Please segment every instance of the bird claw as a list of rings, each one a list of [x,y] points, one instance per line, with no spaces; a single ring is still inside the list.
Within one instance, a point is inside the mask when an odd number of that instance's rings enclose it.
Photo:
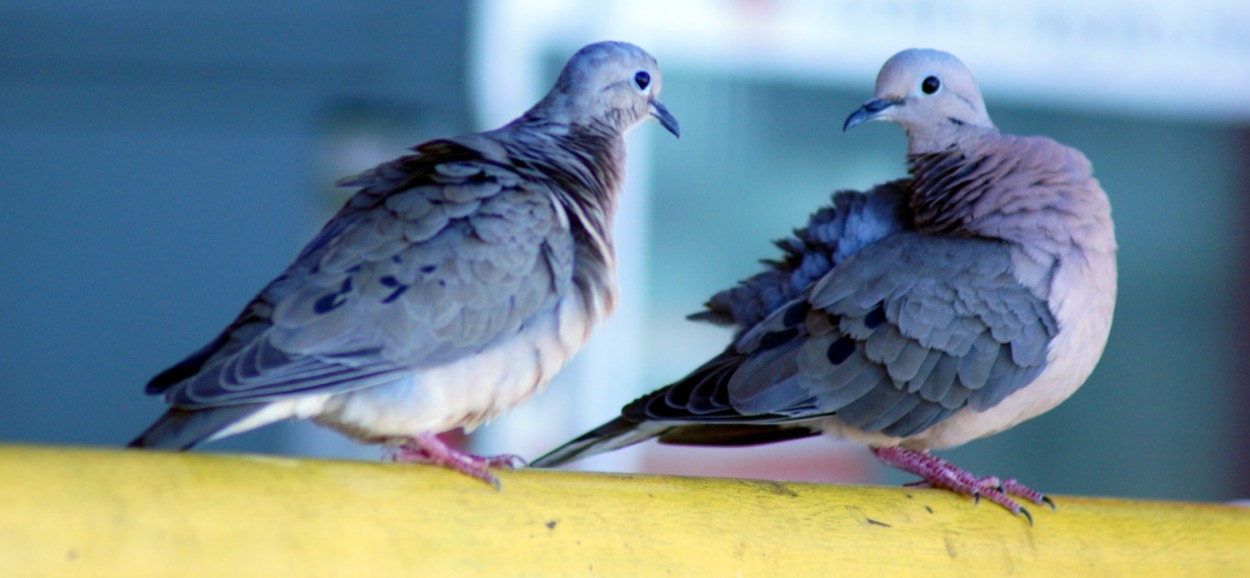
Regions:
[[[1033,526],[1033,518],[1030,512],[1012,499],[1008,493],[1002,490],[1000,486],[991,485],[991,482],[996,483],[996,480],[987,479],[985,479],[986,485],[977,490],[974,490],[974,498],[976,498],[976,503],[979,504],[979,499],[982,495],[991,502],[997,504],[1010,512],[1014,515],[1022,515],[1027,519],[1030,526]]]
[[[1020,483],[1014,479],[1000,480],[996,475],[979,478],[944,460],[924,452],[893,447],[883,448],[870,448],[874,455],[887,464],[923,477],[921,481],[909,483],[907,487],[921,487],[942,488],[973,498],[975,504],[979,504],[982,497],[1002,507],[1015,515],[1022,515],[1033,525],[1032,513],[1015,501],[1012,495],[1039,505],[1046,504],[1055,509],[1053,500],[1041,493]]]
[[[497,490],[501,490],[501,485],[497,477],[487,469],[492,468],[511,470],[526,465],[526,461],[517,455],[505,454],[490,456],[482,456],[460,451],[448,445],[435,435],[430,433],[423,433],[415,437],[405,440],[403,444],[396,447],[391,457],[392,461],[406,463],[422,463],[445,467],[475,478],[493,486]]]
[[[1051,507],[1052,511],[1055,509],[1053,500],[1038,491],[1023,485],[1014,479],[1008,479],[1000,484],[1000,489],[1005,492],[1014,495],[1038,505],[1047,504]]]
[[[489,456],[479,456],[471,454],[465,454],[470,457],[481,461],[484,467],[501,469],[510,471],[518,468],[527,466],[528,462],[518,455],[512,454],[504,454]]]

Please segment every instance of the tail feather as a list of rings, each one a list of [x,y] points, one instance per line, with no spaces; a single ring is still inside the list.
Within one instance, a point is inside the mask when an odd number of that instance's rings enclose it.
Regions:
[[[577,460],[633,445],[661,435],[670,426],[651,423],[638,423],[618,417],[540,457],[529,464],[534,467],[554,467]]]
[[[535,467],[553,467],[588,457],[622,448],[655,438],[662,444],[673,445],[733,447],[766,444],[818,435],[822,432],[817,421],[800,421],[786,424],[764,423],[753,424],[744,423],[636,422],[618,417],[540,457],[529,464]]]
[[[192,410],[170,409],[148,428],[127,445],[131,448],[142,448],[186,450],[211,439],[219,433],[263,408],[265,404],[244,404]]]

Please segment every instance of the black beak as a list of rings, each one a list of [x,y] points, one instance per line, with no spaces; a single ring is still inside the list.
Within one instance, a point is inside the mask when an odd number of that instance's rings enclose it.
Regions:
[[[902,104],[902,100],[891,100],[875,98],[868,101],[862,106],[851,114],[846,120],[843,128],[844,132],[864,122],[872,120],[884,111],[892,107]]]
[[[650,101],[650,115],[656,119],[662,126],[676,137],[680,139],[680,128],[677,120],[667,109],[663,104],[656,100]]]

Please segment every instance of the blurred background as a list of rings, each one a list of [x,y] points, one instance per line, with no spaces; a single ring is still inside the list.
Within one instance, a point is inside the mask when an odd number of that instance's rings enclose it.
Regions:
[[[371,1],[325,0],[318,2],[0,1],[0,269],[0,442],[122,446],[165,407],[140,391],[150,377],[213,338],[296,253],[347,196],[331,184],[429,138],[496,127],[521,113],[544,93],[567,58],[585,42],[624,39],[649,49],[664,69],[663,100],[683,124],[680,141],[650,123],[632,133],[628,184],[617,226],[623,296],[616,315],[543,395],[467,440],[478,452],[516,452],[530,459],[616,414],[621,404],[681,376],[726,346],[728,332],[684,320],[711,294],[758,270],[757,260],[777,255],[769,240],[787,235],[837,189],[865,187],[903,175],[904,135],[894,126],[873,124],[843,135],[841,121],[870,95],[878,66],[900,48],[939,47],[959,55],[978,76],[994,122],[1006,132],[1048,135],[1085,151],[1112,200],[1120,248],[1120,296],[1110,343],[1092,379],[1067,404],[1005,433],[941,454],[971,471],[1013,477],[1051,493],[1219,501],[1250,496],[1250,307],[1246,294],[1250,173],[1250,4],[1237,0],[1195,2],[1086,0],[917,2],[852,0]],[[579,464],[590,469],[892,484],[909,479],[877,464],[866,451],[825,438],[745,449],[670,448],[647,444]],[[210,445],[204,451],[244,451],[377,460],[379,452],[306,424],[282,424]]]

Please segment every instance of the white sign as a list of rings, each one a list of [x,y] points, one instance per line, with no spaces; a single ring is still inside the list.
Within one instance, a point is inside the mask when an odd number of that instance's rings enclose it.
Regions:
[[[1001,1],[991,0],[618,0],[595,2],[560,0],[525,2],[494,0],[478,5],[477,74],[510,75],[522,86],[536,83],[532,68],[540,56],[570,52],[585,43],[605,39],[629,40],[647,48],[669,69],[693,67],[732,74],[769,77],[784,81],[849,86],[870,90],[877,68],[892,54],[907,47],[930,47],[950,51],[966,62],[993,99],[1115,112],[1250,121],[1250,2],[1243,0],[1150,1],[1088,0]],[[522,110],[546,89],[530,85],[510,111]],[[488,86],[499,86],[497,75]]]

